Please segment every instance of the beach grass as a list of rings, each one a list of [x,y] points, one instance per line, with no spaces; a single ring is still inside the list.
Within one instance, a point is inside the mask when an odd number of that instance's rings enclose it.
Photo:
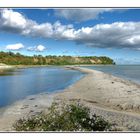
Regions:
[[[36,116],[31,116],[33,117],[27,118],[19,119],[14,125],[15,130],[18,131],[107,131],[111,130],[111,125],[108,121],[104,120],[101,116],[97,116],[96,114],[92,114],[90,113],[90,109],[80,104],[62,104],[61,106],[54,102],[48,110],[47,114],[45,114],[43,113]]]

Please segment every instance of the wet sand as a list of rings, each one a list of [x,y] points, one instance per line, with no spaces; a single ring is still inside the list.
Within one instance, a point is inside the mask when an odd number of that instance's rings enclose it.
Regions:
[[[12,105],[1,109],[0,114],[0,131],[14,131],[12,125],[17,119],[39,113],[49,107],[53,101],[58,102],[65,102],[67,103],[72,101],[79,102],[90,108],[92,112],[103,117],[111,122],[116,124],[117,128],[123,131],[140,131],[140,85],[131,82],[102,72],[85,68],[81,68],[76,66],[67,66],[66,69],[73,69],[81,71],[87,74],[80,80],[66,89],[60,92],[51,95],[43,94],[28,97],[24,100],[18,101]]]

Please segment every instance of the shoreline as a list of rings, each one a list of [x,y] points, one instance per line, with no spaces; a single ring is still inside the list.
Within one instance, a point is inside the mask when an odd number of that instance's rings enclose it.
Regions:
[[[42,67],[54,67],[52,66],[56,67],[54,66],[59,67],[65,67],[69,66],[67,67],[71,66],[69,67],[73,66],[77,66],[75,67],[80,66],[78,67],[83,66],[115,66],[112,64],[82,64],[68,65],[10,65],[2,64],[4,65],[0,65],[0,69],[14,68],[18,68],[16,69],[20,68],[18,69],[22,68],[20,69],[25,68],[29,68]]]
[[[88,74],[80,80],[78,81],[73,85],[69,87],[63,91],[64,93],[60,93],[65,97],[76,97],[76,95],[81,96],[81,97],[86,99],[90,99],[94,98],[94,100],[99,100],[103,101],[100,103],[105,103],[102,105],[107,105],[111,103],[115,105],[114,107],[117,109],[133,111],[140,111],[140,106],[139,102],[135,102],[138,100],[134,100],[134,98],[130,98],[130,96],[133,97],[138,96],[140,97],[140,85],[134,82],[117,77],[110,74],[105,73],[100,71],[88,69],[89,68],[70,67],[65,67],[67,68],[81,71],[82,72],[83,72]],[[133,100],[135,101],[133,102],[131,102],[131,106],[127,105],[121,107],[123,108],[119,108],[124,104],[124,100],[127,104],[128,99],[132,101]],[[117,101],[113,103],[111,100],[115,100],[118,99],[120,99],[123,104],[120,104],[120,101],[118,100],[118,104],[117,105]],[[69,92],[71,91],[74,93],[68,94],[71,96],[69,96],[66,94],[65,93]],[[89,92],[89,94],[85,93],[83,93],[83,90],[85,90],[85,92]],[[100,96],[101,94],[103,95],[107,95],[103,98],[102,96]],[[107,92],[104,90],[108,90],[108,93],[104,93]],[[138,103],[137,106],[133,106],[137,103]],[[91,97],[91,93],[92,91],[92,96],[94,97]],[[100,99],[102,98],[105,100]],[[89,97],[86,96],[90,95],[89,96]],[[80,89],[80,93],[79,91]],[[101,93],[99,93],[100,91]],[[77,94],[75,94],[76,92]],[[140,98],[138,99],[140,100]],[[81,86],[83,87],[80,87]]]
[[[62,91],[58,92],[55,94],[41,94],[28,96],[26,99],[18,101],[10,106],[3,108],[3,112],[0,115],[0,131],[11,131],[13,130],[11,126],[13,122],[20,118],[34,114],[38,113],[43,110],[50,106],[53,101],[60,102],[66,102],[77,101],[89,107],[91,111],[97,114],[102,116],[110,121],[118,124],[118,128],[120,128],[124,131],[140,131],[140,85],[131,82],[99,71],[93,70],[86,68],[81,68],[77,66],[64,66],[65,69],[71,69],[78,70],[87,74],[78,81]]]
[[[16,68],[14,67],[9,65],[5,65],[1,66],[0,64],[0,70],[9,69]]]

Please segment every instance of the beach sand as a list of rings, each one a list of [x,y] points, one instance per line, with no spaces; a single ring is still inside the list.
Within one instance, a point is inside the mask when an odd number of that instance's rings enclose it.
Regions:
[[[0,70],[8,69],[15,68],[13,66],[3,65],[4,66],[0,65]]]
[[[67,66],[66,69],[73,69],[81,71],[87,74],[77,82],[66,89],[57,93],[49,95],[45,94],[36,95],[34,96],[30,96],[23,100],[17,102],[11,105],[0,110],[0,131],[14,131],[12,125],[17,119],[39,113],[44,110],[50,106],[52,102],[65,102],[67,103],[72,101],[79,102],[90,108],[92,113],[96,113],[96,114],[101,116],[112,123],[115,123],[117,128],[121,131],[140,131],[140,85],[134,83],[130,81],[124,80],[120,78],[98,71],[85,68],[81,68],[76,66]]]

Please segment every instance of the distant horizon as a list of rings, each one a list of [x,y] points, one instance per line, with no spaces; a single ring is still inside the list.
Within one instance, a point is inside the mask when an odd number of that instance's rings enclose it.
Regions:
[[[140,63],[140,9],[136,9],[132,8],[130,9],[122,8],[118,9],[108,8],[87,8],[75,9],[77,8],[69,9],[58,9],[52,8],[47,9],[23,8],[4,9],[0,8],[0,51],[9,52],[9,51],[17,53],[18,52],[23,55],[29,56],[38,55],[46,56],[50,55],[54,55],[58,56],[62,55],[69,56],[105,56],[109,57],[114,60],[118,64],[124,64],[139,65]]]

